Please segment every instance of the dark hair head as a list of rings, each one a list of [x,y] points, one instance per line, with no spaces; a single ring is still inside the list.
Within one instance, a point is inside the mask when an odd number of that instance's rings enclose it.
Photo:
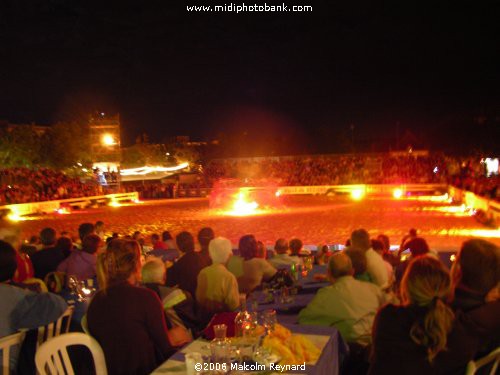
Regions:
[[[14,248],[8,243],[4,241],[0,240],[0,282],[8,281],[13,278],[15,273],[17,269],[16,252]]]
[[[63,253],[68,254],[70,253],[73,247],[73,243],[70,237],[59,237],[57,240],[55,247],[63,251]]]
[[[482,294],[486,294],[500,282],[500,251],[499,247],[492,243],[481,239],[473,239],[464,242],[458,256],[457,263],[460,269],[459,282],[469,288]]]
[[[208,246],[211,240],[215,238],[215,235],[213,229],[209,227],[203,227],[198,233],[197,238],[200,245],[202,249],[208,249]]]
[[[246,261],[255,257],[257,253],[257,242],[255,236],[251,234],[249,234],[241,237],[239,241],[238,247],[241,257],[243,257]]]
[[[415,237],[417,236],[417,230],[413,228],[412,227],[409,231],[410,236]]]
[[[104,226],[104,222],[102,221],[98,221],[95,223],[95,227],[96,229]]]
[[[83,223],[79,226],[78,230],[79,236],[81,241],[88,235],[95,232],[94,231],[95,229],[93,224],[91,223]]]
[[[353,231],[351,235],[351,242],[352,246],[361,250],[365,251],[369,249],[371,245],[369,234],[365,229],[358,229],[354,231]]]
[[[351,247],[343,252],[351,259],[352,267],[354,270],[354,275],[360,275],[366,272],[367,268],[367,261],[365,251]]]
[[[154,233],[151,236],[151,240],[154,242],[156,242],[160,240],[160,236],[158,234]]]
[[[29,243],[32,244],[36,244],[40,242],[40,240],[39,236],[35,235],[32,235],[29,240]]]
[[[289,245],[287,240],[283,238],[279,238],[276,242],[274,247],[275,251],[279,254],[283,254],[287,252],[289,248]]]
[[[95,254],[98,250],[101,243],[101,239],[98,235],[94,234],[89,234],[83,239],[82,246],[82,251],[92,254]]]
[[[428,253],[429,251],[429,247],[425,239],[418,237],[417,237],[410,240],[404,244],[405,249],[409,249],[412,255],[412,257],[416,257],[424,255]]]
[[[40,238],[41,242],[44,246],[48,246],[53,245],[56,243],[56,231],[52,228],[48,227],[43,229],[42,229],[40,233]]]
[[[378,252],[383,252],[384,248],[384,246],[383,242],[377,239],[372,239],[371,241],[371,245],[372,249]]]
[[[300,251],[301,250],[303,246],[303,242],[299,239],[297,238],[293,238],[289,243],[289,245],[291,252],[292,255],[299,255]]]
[[[195,249],[194,239],[191,233],[187,232],[188,231],[183,231],[176,236],[176,242],[177,246],[180,251],[185,253],[189,252],[193,252]]]
[[[381,234],[376,238],[383,243],[384,247],[384,251],[386,252],[390,250],[390,240],[388,236],[384,234]]]
[[[162,241],[166,241],[174,239],[173,238],[169,231],[163,231],[162,234]]]

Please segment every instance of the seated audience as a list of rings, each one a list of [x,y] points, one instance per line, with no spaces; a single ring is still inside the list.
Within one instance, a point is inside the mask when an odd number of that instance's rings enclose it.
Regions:
[[[253,235],[246,235],[241,237],[239,243],[239,251],[243,260],[242,264],[243,274],[237,278],[240,293],[249,293],[252,291],[264,281],[268,281],[275,275],[277,271],[266,259],[256,256],[258,250],[257,241]]]
[[[500,346],[500,292],[500,248],[493,243],[480,239],[472,239],[464,242],[451,271],[454,290],[452,309],[464,312],[469,316],[478,314],[479,318],[474,322],[481,336],[481,332],[493,333],[494,340],[483,340],[483,345],[480,349],[483,355]]]
[[[354,278],[360,281],[371,282],[373,281],[370,275],[367,271],[367,262],[365,252],[361,250],[352,247],[345,249],[344,253],[350,257],[354,272],[353,274]]]
[[[317,249],[317,251],[314,257],[315,264],[319,265],[323,265],[328,263],[328,260],[332,253],[331,253],[329,248],[328,245],[324,244],[325,245],[319,245]]]
[[[412,260],[405,273],[401,285],[402,305],[387,305],[378,312],[373,329],[373,345],[371,361],[370,374],[429,374],[464,373],[465,366],[474,356],[488,332],[481,332],[484,336],[480,338],[478,326],[474,326],[469,322],[480,322],[483,313],[491,315],[491,311],[478,310],[467,316],[459,314],[455,315],[451,309],[445,302],[449,297],[451,290],[451,282],[449,272],[439,260],[427,255],[418,257]],[[498,331],[489,333],[490,338],[498,335]]]
[[[384,247],[385,247],[383,242],[377,239],[372,239],[371,241],[372,249],[379,254],[382,258],[387,271],[388,277],[388,285],[390,286],[394,281],[394,271],[392,266],[389,262],[384,259]]]
[[[58,266],[65,258],[62,248],[55,248],[56,240],[56,231],[51,228],[44,228],[40,233],[40,237],[43,247],[43,248],[35,253],[31,258],[35,272],[34,276],[39,279],[43,280],[48,273],[56,271]]]
[[[412,240],[412,239],[417,238],[417,230],[413,228],[411,228],[407,234],[402,238],[400,246],[397,255],[400,256],[402,252],[403,252],[407,249],[408,249],[407,243]]]
[[[293,258],[294,257],[306,256],[312,254],[307,250],[303,248],[303,241],[297,238],[294,238],[289,242],[290,254]]]
[[[159,235],[155,234],[151,234],[151,240],[153,248],[152,250],[147,252],[147,256],[153,256],[159,258],[164,262],[172,262],[179,257],[179,251],[174,247],[169,247],[164,241],[160,239]]]
[[[424,238],[416,237],[406,242],[405,249],[408,249],[410,252],[410,257],[401,262],[395,269],[395,276],[396,286],[400,286],[399,285],[408,266],[412,259],[425,255],[429,254],[430,250],[428,245]]]
[[[464,242],[452,267],[452,273],[454,288],[454,296],[452,306],[463,311],[468,311],[500,298],[499,287],[500,289],[500,251],[499,247],[492,243],[481,239],[473,239]]]
[[[367,259],[367,271],[371,278],[372,282],[384,289],[389,286],[389,280],[386,266],[381,255],[376,252],[372,249],[369,234],[365,229],[359,229],[352,232],[351,237],[351,243],[354,248],[364,251]]]
[[[160,249],[167,249],[166,245],[162,240],[161,242],[160,237],[157,233],[153,233],[151,236],[151,243],[153,250]]]
[[[87,235],[95,233],[95,228],[93,224],[91,223],[81,223],[78,229],[80,244],[84,241],[83,240]]]
[[[275,253],[274,257],[270,258],[269,261],[275,268],[286,268],[294,264],[298,265],[302,261],[297,257],[292,257],[288,254],[289,246],[288,242],[285,238],[281,238],[276,241],[274,249]]]
[[[199,254],[202,260],[205,267],[211,265],[212,262],[209,253],[208,249],[210,241],[215,238],[215,235],[213,229],[209,227],[204,227],[199,231],[197,236],[200,246],[200,250]]]
[[[174,241],[172,236],[169,231],[163,231],[162,234],[162,240],[166,245],[167,249],[176,249],[176,246],[175,241]]]
[[[332,285],[320,289],[309,304],[299,314],[299,324],[335,326],[347,342],[353,342],[365,346],[371,343],[371,331],[374,318],[378,309],[384,301],[382,291],[375,284],[355,280],[352,276],[354,272],[350,258],[343,251],[331,255],[328,266],[328,276]]]
[[[58,319],[68,307],[66,302],[60,297],[51,293],[36,293],[32,291],[18,287],[12,281],[17,268],[16,253],[15,249],[7,242],[0,240],[0,337],[4,337],[12,334],[21,329],[33,329],[49,323]],[[15,369],[17,361],[19,348],[15,348],[11,353],[11,367]],[[0,363],[2,359],[2,355],[0,352]]]
[[[116,239],[109,243],[107,251],[99,256],[97,264],[99,284],[101,288],[92,299],[87,312],[87,322],[90,333],[100,343],[105,355],[108,374],[149,374],[175,351],[173,346],[189,341],[184,330],[175,328],[168,332],[165,317],[160,300],[156,294],[147,288],[137,287],[141,275],[140,250],[137,241]]]
[[[383,259],[389,263],[392,267],[396,267],[399,263],[400,262],[399,257],[393,254],[390,249],[390,241],[388,236],[384,234],[381,234],[377,236],[377,240],[379,240],[383,245],[382,255]]]
[[[0,230],[0,239],[10,244],[16,251],[17,269],[13,278],[12,277],[12,281],[16,283],[22,283],[26,280],[34,277],[34,269],[29,255],[22,251],[22,245],[20,251],[17,251],[20,247],[20,236],[21,232],[18,227],[2,227]],[[40,290],[40,288],[35,288],[36,284],[31,284],[35,287],[33,289],[36,291]]]
[[[158,295],[160,299],[167,318],[167,324],[169,327],[178,326],[183,327],[196,333],[198,329],[198,324],[194,310],[194,300],[190,294],[178,288],[165,286],[166,276],[166,269],[164,264],[159,258],[151,258],[142,266],[142,283],[148,288],[152,290]]]
[[[209,253],[212,261],[211,265],[202,269],[198,276],[198,283],[196,291],[196,299],[200,308],[204,313],[211,314],[226,311],[234,311],[239,305],[239,295],[238,284],[235,276],[227,270],[226,265],[232,254],[232,248],[231,243],[227,238],[219,237],[212,240],[209,245]]]
[[[185,231],[180,233],[176,237],[177,246],[181,254],[180,258],[168,269],[167,280],[167,286],[177,286],[181,289],[189,292],[192,296],[196,295],[197,280],[199,272],[203,267],[203,263],[198,253],[195,252],[195,248],[194,239],[191,233]]]
[[[84,280],[93,279],[96,275],[96,266],[97,254],[102,242],[100,237],[96,234],[88,234],[83,240],[81,249],[76,249],[70,254],[71,255],[58,265],[57,271],[66,273],[69,277],[70,275],[75,276],[80,280]]]
[[[100,237],[102,241],[105,241],[105,227],[104,222],[99,220],[99,221],[96,222],[94,226],[94,232]]]
[[[63,253],[66,258],[70,255],[74,248],[73,246],[73,242],[71,238],[66,236],[62,236],[57,239],[55,246],[58,249]]]

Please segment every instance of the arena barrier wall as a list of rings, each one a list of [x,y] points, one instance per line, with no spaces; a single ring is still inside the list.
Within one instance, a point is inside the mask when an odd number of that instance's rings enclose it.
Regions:
[[[8,215],[14,215],[17,217],[34,214],[50,213],[64,207],[82,208],[97,204],[107,204],[111,202],[132,201],[139,199],[139,194],[136,192],[132,192],[128,193],[122,193],[97,196],[83,197],[59,200],[27,203],[0,206],[0,217]]]
[[[282,195],[291,195],[310,194],[315,195],[342,194],[351,193],[352,191],[361,190],[364,194],[375,195],[392,195],[395,189],[400,189],[404,193],[408,192],[415,193],[426,193],[432,195],[447,193],[447,184],[375,184],[371,185],[367,184],[357,184],[355,185],[332,185],[310,186],[294,186],[280,187],[279,190]]]
[[[500,202],[475,195],[474,193],[451,186],[449,186],[449,190],[448,192],[451,198],[455,201],[460,202],[464,204],[468,207],[477,211],[481,211],[485,216],[482,221],[494,223],[500,223]]]

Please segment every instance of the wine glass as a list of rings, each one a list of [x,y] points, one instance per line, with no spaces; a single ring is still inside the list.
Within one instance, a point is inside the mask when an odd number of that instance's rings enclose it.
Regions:
[[[272,309],[267,309],[269,310],[264,311],[262,316],[263,324],[264,327],[268,335],[274,331],[276,323],[277,323],[276,310]]]

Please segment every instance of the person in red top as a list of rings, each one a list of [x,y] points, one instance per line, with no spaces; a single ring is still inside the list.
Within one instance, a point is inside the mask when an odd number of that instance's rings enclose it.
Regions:
[[[99,284],[102,288],[93,298],[88,309],[87,316],[88,328],[92,336],[96,338],[102,347],[105,355],[108,374],[149,374],[170,356],[175,351],[174,347],[181,345],[189,341],[184,330],[175,328],[167,330],[164,312],[158,296],[152,291],[135,285],[140,281],[141,269],[139,244],[132,240],[115,239],[109,242],[107,251],[98,257],[97,268]]]

